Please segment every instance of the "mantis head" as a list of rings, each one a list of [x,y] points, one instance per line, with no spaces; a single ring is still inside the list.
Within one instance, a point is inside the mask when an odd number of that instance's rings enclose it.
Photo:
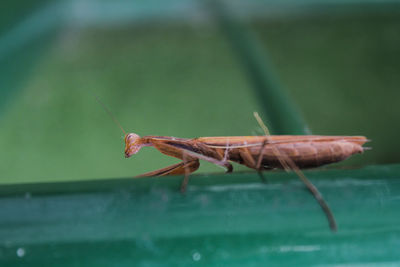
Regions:
[[[129,133],[125,135],[125,157],[128,158],[139,151],[144,144],[143,145],[142,139],[140,136],[134,133]]]

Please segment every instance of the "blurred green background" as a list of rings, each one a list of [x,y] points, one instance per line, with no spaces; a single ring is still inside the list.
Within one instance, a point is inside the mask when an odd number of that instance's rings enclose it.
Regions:
[[[245,69],[223,28],[210,10],[210,6],[197,1],[171,1],[167,4],[155,0],[146,2],[83,1],[39,2],[27,6],[4,5],[0,29],[0,174],[0,183],[77,180],[132,176],[178,162],[149,147],[128,160],[123,157],[123,134],[95,99],[95,94],[105,103],[127,131],[143,135],[161,135],[181,137],[244,135],[262,134],[253,116],[253,111],[260,111],[264,117],[275,115],[263,113],[263,103],[256,94]],[[398,89],[400,64],[400,18],[397,5],[368,3],[360,6],[355,2],[341,3],[335,6],[307,1],[286,1],[246,2],[236,1],[230,7],[233,17],[245,25],[262,49],[277,79],[307,123],[313,134],[332,135],[364,135],[371,139],[372,150],[346,161],[338,166],[350,166],[399,162],[398,119],[400,93]],[[200,172],[223,172],[223,170],[203,162]],[[236,165],[236,170],[247,170]]]

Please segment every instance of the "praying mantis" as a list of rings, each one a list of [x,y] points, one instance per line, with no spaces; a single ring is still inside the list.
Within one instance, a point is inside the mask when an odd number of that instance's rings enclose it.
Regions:
[[[256,170],[262,175],[262,170],[281,169],[295,172],[320,205],[326,216],[331,230],[336,231],[337,225],[332,212],[319,191],[303,173],[300,169],[316,167],[345,160],[354,154],[361,153],[366,149],[362,146],[370,140],[363,136],[332,136],[310,135],[270,135],[268,130],[258,114],[254,113],[256,119],[265,132],[264,136],[238,136],[187,138],[180,138],[165,136],[140,136],[134,133],[126,133],[120,124],[102,102],[98,99],[108,113],[125,134],[125,157],[128,158],[139,152],[142,147],[152,146],[165,155],[177,158],[183,161],[164,168],[142,174],[136,177],[179,175],[184,175],[180,191],[185,192],[190,174],[196,171],[200,165],[200,160],[204,160],[225,168],[228,173],[233,171],[232,161]]]
[[[261,136],[204,137],[189,139],[164,136],[147,136],[141,137],[134,133],[125,134],[125,157],[128,158],[139,152],[142,147],[151,146],[155,148],[165,155],[180,159],[182,162],[143,174],[137,177],[177,175],[185,175],[181,188],[182,193],[186,190],[189,174],[197,170],[200,165],[199,160],[207,161],[226,168],[227,172],[232,172],[233,168],[231,162],[235,162],[259,171],[277,168],[295,171],[316,199],[327,216],[331,230],[336,231],[337,225],[330,209],[317,189],[299,169],[317,167],[327,164],[342,161],[354,154],[361,153],[365,150],[362,145],[368,141],[365,136],[329,136],[307,135],[269,135],[267,128],[262,122],[259,116],[255,113],[256,117],[267,135]]]

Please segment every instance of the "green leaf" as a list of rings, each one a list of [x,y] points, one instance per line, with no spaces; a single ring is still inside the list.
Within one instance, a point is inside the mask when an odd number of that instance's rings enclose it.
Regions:
[[[325,216],[317,203],[293,173],[286,173],[279,171],[266,173],[269,182],[263,184],[256,173],[239,173],[227,175],[191,175],[187,194],[183,195],[179,192],[180,176],[160,178],[116,179],[80,182],[4,185],[0,187],[0,261],[3,266],[98,266],[187,265],[198,263],[205,266],[216,265],[240,265],[275,266],[290,265],[303,266],[331,264],[380,264],[397,263],[400,238],[400,165],[378,165],[355,169],[310,170],[304,173],[319,189],[334,212],[339,228],[337,233],[330,232]]]

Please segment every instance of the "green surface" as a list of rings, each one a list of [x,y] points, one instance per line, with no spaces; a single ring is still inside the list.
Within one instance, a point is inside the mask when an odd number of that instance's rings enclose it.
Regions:
[[[131,266],[134,261],[136,266],[182,265],[195,264],[203,266],[267,266],[337,266],[342,264],[346,266],[395,266],[400,264],[398,250],[400,246],[400,165],[379,165],[350,170],[326,170],[304,172],[320,190],[335,214],[339,228],[337,234],[330,232],[326,219],[319,206],[293,173],[274,172],[267,174],[269,183],[263,184],[255,173],[244,173],[228,175],[192,175],[186,196],[181,194],[178,190],[182,177],[101,180],[97,181],[39,184],[4,185],[0,187],[0,257],[2,266]]]

